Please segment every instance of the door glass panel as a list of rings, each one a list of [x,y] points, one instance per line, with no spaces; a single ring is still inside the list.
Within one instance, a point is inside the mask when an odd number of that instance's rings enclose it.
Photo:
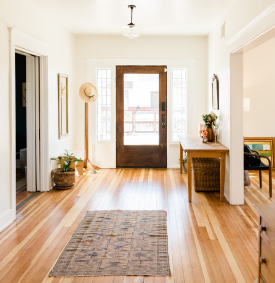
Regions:
[[[125,74],[124,77],[124,145],[159,145],[159,74]]]

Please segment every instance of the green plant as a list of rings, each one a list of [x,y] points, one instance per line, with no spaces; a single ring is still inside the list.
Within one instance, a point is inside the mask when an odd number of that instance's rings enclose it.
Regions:
[[[57,171],[62,172],[68,172],[70,167],[73,162],[83,162],[83,160],[72,157],[73,156],[73,152],[72,154],[69,154],[67,150],[65,148],[65,152],[63,156],[59,156],[62,158],[51,158],[51,160],[56,160],[61,161],[57,164],[61,164],[62,167],[58,169],[61,169]]]
[[[212,124],[213,125],[215,126],[215,122],[218,118],[214,112],[213,114],[213,110],[210,114],[206,114],[202,115],[203,121],[204,121],[207,128],[212,128]]]
[[[187,155],[184,151],[183,153],[183,161],[184,163],[187,162]],[[179,159],[179,165],[180,163],[180,157]]]

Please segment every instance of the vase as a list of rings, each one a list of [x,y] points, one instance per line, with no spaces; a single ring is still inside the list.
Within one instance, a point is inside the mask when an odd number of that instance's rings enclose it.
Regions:
[[[205,135],[203,138],[202,136],[202,141],[203,143],[207,143],[208,141],[208,139]]]
[[[208,133],[207,137],[209,142],[213,142],[215,137],[214,132],[212,128],[208,128],[207,126],[206,130]]]
[[[185,173],[183,174],[187,173],[187,160],[185,163],[183,160],[182,172],[180,173]]]

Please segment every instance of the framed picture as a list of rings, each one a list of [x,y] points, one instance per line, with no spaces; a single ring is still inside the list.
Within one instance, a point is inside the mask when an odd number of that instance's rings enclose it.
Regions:
[[[215,110],[219,110],[219,84],[217,76],[214,74],[212,78],[212,109]]]
[[[62,74],[58,74],[58,105],[59,113],[58,117],[59,117],[58,121],[59,125],[59,139],[61,139],[68,136],[69,135],[68,118],[69,115],[68,110],[68,75]]]
[[[22,107],[26,107],[26,82],[23,82],[22,85]]]
[[[275,138],[271,137],[245,137],[244,139],[244,143],[249,146],[251,150],[255,150],[259,152],[259,154],[269,157],[271,160],[271,167],[274,168],[275,162],[274,154]],[[266,159],[262,158],[261,161],[267,165],[268,165],[268,161]]]

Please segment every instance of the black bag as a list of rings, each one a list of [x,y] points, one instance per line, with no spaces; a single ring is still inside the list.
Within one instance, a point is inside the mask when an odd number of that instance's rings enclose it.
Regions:
[[[244,144],[244,152],[251,153],[253,154],[253,155],[254,156],[244,154],[244,165],[245,167],[254,166],[259,166],[261,164],[261,160],[260,157],[256,156],[258,155],[253,153],[248,145]]]

